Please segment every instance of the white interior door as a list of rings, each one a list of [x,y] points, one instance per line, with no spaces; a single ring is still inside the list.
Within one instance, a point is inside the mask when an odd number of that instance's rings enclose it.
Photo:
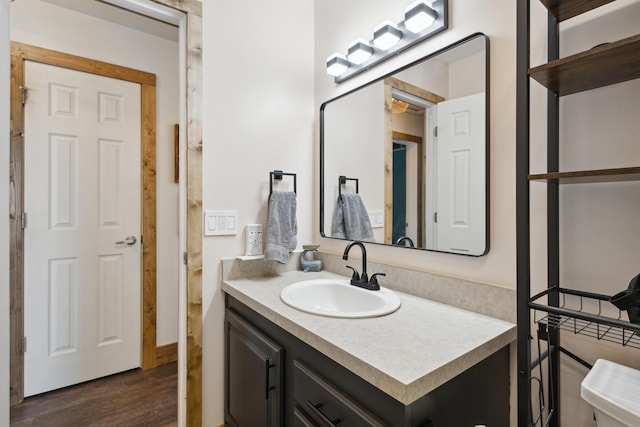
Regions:
[[[474,255],[480,255],[485,252],[486,244],[485,226],[486,222],[486,198],[485,107],[485,93],[480,93],[443,102],[437,104],[437,120],[438,132],[436,152],[437,172],[436,183],[437,201],[436,248],[443,251]]]
[[[24,237],[25,334],[28,343],[24,361],[25,397],[141,366],[141,260],[140,231],[141,227],[140,88],[137,84],[33,62],[27,62],[25,76],[28,97],[25,109],[25,210],[28,219]]]

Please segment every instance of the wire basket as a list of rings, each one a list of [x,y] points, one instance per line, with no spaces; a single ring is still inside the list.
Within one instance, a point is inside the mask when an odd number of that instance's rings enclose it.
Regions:
[[[640,324],[632,323],[628,320],[626,312],[621,311],[608,301],[610,296],[556,287],[550,288],[532,297],[529,304],[534,311],[534,323],[546,323],[548,327],[590,337],[595,339],[619,344],[625,347],[640,349]],[[538,302],[549,296],[556,296],[559,302],[558,306]]]

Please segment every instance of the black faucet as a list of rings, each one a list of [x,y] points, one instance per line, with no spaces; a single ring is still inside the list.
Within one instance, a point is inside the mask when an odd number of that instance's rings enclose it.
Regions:
[[[413,248],[415,247],[414,243],[410,237],[406,236],[402,236],[396,241],[396,245],[400,246],[402,242],[403,246],[407,246],[404,243],[405,241],[409,243],[409,247]]]
[[[367,258],[365,246],[361,241],[351,241],[346,247],[343,254],[343,259],[347,261],[349,252],[353,246],[359,246],[362,252],[362,274],[360,275],[356,269],[350,266],[345,266],[353,271],[353,274],[350,283],[355,286],[370,290],[381,290],[376,276],[386,276],[382,273],[374,273],[370,281],[367,272]]]

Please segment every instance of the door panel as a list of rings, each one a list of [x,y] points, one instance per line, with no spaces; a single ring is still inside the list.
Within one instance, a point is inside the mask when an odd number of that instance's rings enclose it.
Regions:
[[[25,111],[25,206],[29,221],[25,230],[25,334],[28,344],[25,360],[25,397],[141,366],[141,252],[139,244],[116,244],[129,235],[141,237],[140,85],[44,64],[26,61],[25,78],[28,95]]]
[[[51,156],[49,177],[50,187],[51,205],[49,222],[51,229],[61,230],[76,227],[76,186],[77,166],[76,157],[77,137],[66,135],[58,135],[52,134],[50,137],[50,150]]]
[[[99,256],[98,280],[99,292],[98,302],[99,328],[99,334],[98,345],[101,346],[122,342],[124,338],[122,320],[124,316],[124,308],[122,303],[124,291],[123,269],[124,259],[123,255],[105,255]]]
[[[64,353],[77,351],[76,333],[77,317],[77,265],[75,257],[68,259],[49,260],[49,270],[50,274],[49,281],[49,288],[50,302],[49,306],[50,314],[49,322],[50,326],[49,331],[50,354],[55,355]]]
[[[482,255],[486,249],[485,238],[486,209],[484,196],[486,192],[485,120],[484,116],[485,94],[481,93],[442,102],[437,104],[438,135],[437,140],[437,176],[436,180],[437,218],[435,242],[437,250],[473,255]]]

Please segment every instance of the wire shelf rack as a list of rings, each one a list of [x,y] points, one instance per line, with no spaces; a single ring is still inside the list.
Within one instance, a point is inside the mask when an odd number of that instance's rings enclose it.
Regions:
[[[605,295],[556,287],[546,290],[532,297],[529,304],[530,308],[534,309],[534,322],[547,324],[548,327],[570,332],[574,334],[584,335],[597,340],[607,341],[631,348],[640,349],[640,324],[632,323],[628,320],[626,312],[621,311],[609,302],[609,296]],[[559,303],[557,307],[545,303],[545,297],[557,294]]]

